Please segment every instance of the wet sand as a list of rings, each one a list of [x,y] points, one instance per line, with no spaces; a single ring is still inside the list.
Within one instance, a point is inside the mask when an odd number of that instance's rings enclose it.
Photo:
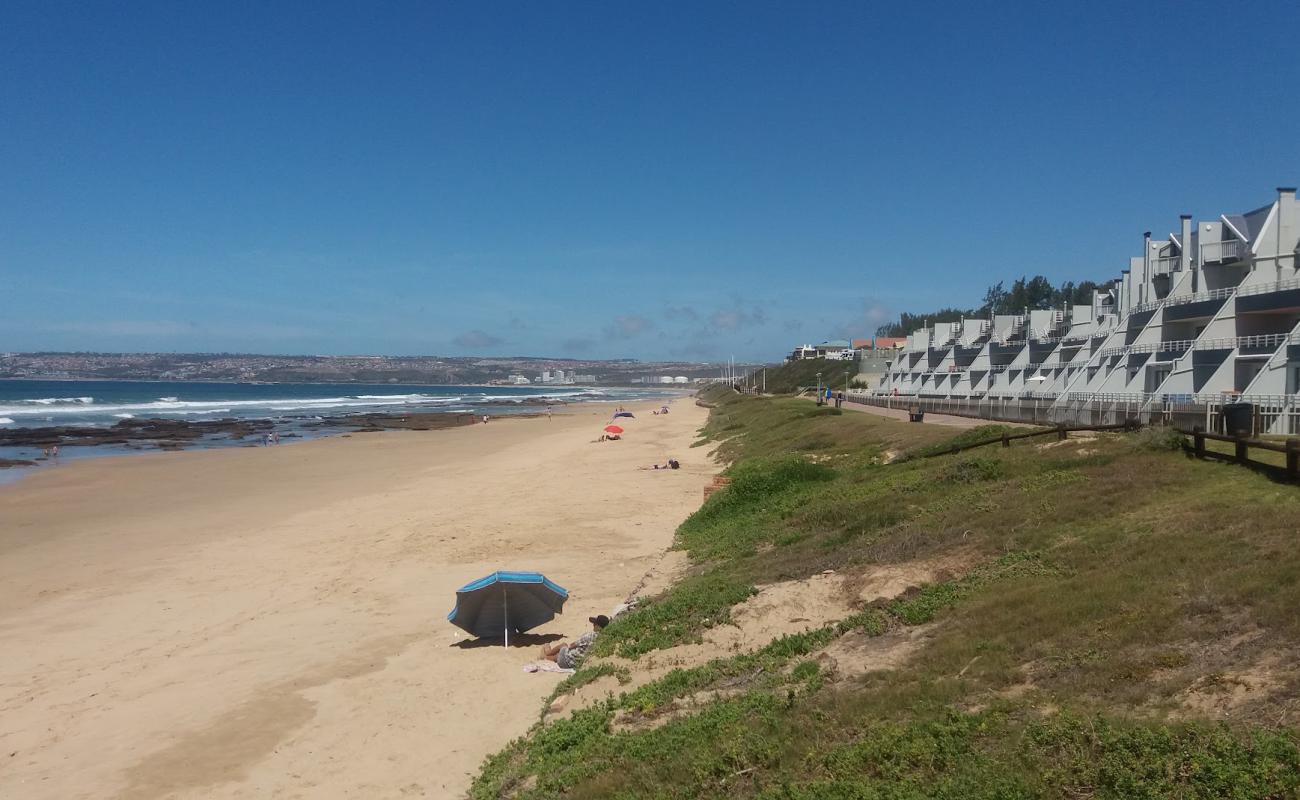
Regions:
[[[682,398],[664,418],[640,403],[623,442],[592,444],[612,410],[607,406],[570,407],[553,418],[507,419],[451,430],[363,433],[272,447],[165,453],[73,461],[0,490],[0,798],[336,798],[459,797],[485,757],[528,729],[560,675],[523,673],[536,647],[464,647],[466,636],[444,620],[458,586],[497,569],[541,570],[572,594],[563,615],[528,639],[583,633],[588,615],[609,612],[656,562],[715,470],[703,449],[688,448],[707,412]],[[645,472],[635,467],[680,458],[681,472]]]

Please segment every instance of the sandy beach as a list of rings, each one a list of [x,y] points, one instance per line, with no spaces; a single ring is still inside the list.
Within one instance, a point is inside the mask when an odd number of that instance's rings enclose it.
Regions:
[[[528,729],[560,675],[523,673],[537,647],[464,647],[465,635],[444,620],[458,586],[497,569],[540,570],[571,592],[564,614],[533,634],[575,637],[588,629],[587,616],[608,612],[656,565],[679,522],[700,504],[702,487],[716,469],[703,450],[688,448],[707,412],[682,398],[662,417],[640,403],[623,442],[592,444],[611,413],[610,406],[575,406],[554,417],[506,420],[442,431],[357,434],[269,448],[239,448],[83,460],[44,470],[0,491],[0,795],[27,800],[90,798],[375,798],[462,796],[482,759]],[[639,471],[670,456],[683,461],[681,472]]]

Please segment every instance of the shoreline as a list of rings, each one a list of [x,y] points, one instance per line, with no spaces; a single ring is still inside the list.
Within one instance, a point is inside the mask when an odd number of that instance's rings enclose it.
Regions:
[[[151,383],[262,385],[290,386],[367,385],[403,387],[414,386],[437,387],[504,388],[542,388],[546,387],[590,389],[636,389],[645,388],[647,384],[618,384],[613,383],[593,384],[552,384],[538,383],[523,385],[504,383],[472,383],[392,382],[387,381],[373,382],[353,380],[318,381],[254,381],[199,379],[124,378],[114,377],[56,377],[0,376],[0,381],[53,382],[96,382]],[[662,387],[668,391],[679,391],[689,394],[694,393],[699,387],[695,385],[669,384],[648,384],[656,388]]]
[[[555,406],[557,415],[589,406],[606,408],[610,403],[660,405],[691,395],[682,393],[669,397],[596,400],[587,397],[576,402],[544,395],[524,396],[517,402],[492,404],[475,411],[451,411],[412,409],[401,411],[358,411],[350,414],[262,417],[226,417],[204,420],[144,416],[127,418],[107,427],[82,424],[6,427],[0,425],[0,487],[12,485],[39,471],[64,462],[37,455],[35,450],[57,444],[64,449],[65,462],[167,452],[256,447],[262,434],[279,431],[288,444],[360,433],[399,430],[436,430],[471,424],[486,412],[495,420],[545,415],[544,406]]]
[[[622,442],[595,444],[608,405],[575,403],[554,416],[427,432],[402,431],[308,440],[292,448],[226,448],[168,453],[165,458],[87,458],[0,491],[0,554],[0,624],[18,656],[0,666],[0,743],[14,754],[0,778],[0,794],[38,798],[119,797],[393,796],[417,786],[428,797],[462,794],[483,759],[528,729],[542,700],[563,676],[522,672],[542,637],[580,635],[586,615],[609,612],[659,560],[717,467],[690,446],[707,413],[678,397],[668,418],[649,415],[658,402],[626,403],[638,416]],[[564,615],[530,634],[528,647],[464,647],[465,636],[443,620],[458,587],[497,568],[541,570],[571,591]],[[669,455],[683,460],[683,471],[658,474],[635,469]]]

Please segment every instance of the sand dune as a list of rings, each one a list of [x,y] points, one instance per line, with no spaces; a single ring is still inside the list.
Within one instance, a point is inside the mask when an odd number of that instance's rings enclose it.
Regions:
[[[702,451],[688,448],[706,412],[680,400],[666,418],[640,412],[622,443],[592,444],[610,409],[590,405],[553,418],[506,420],[446,431],[361,434],[279,447],[149,455],[67,463],[0,492],[0,796],[19,798],[318,798],[455,797],[463,793],[482,759],[527,729],[559,675],[522,673],[532,649],[456,646],[466,638],[444,620],[457,586],[498,568],[541,570],[572,592],[565,614],[535,634],[579,635],[591,614],[609,611],[652,566],[681,520],[696,507],[713,468]],[[683,471],[654,473],[634,469],[672,455],[683,460]]]

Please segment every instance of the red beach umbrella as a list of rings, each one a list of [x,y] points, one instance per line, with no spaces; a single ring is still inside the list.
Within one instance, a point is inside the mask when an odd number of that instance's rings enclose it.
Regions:
[[[610,424],[612,425],[607,425],[604,429],[605,432],[611,434],[621,434],[625,431],[621,426]]]

